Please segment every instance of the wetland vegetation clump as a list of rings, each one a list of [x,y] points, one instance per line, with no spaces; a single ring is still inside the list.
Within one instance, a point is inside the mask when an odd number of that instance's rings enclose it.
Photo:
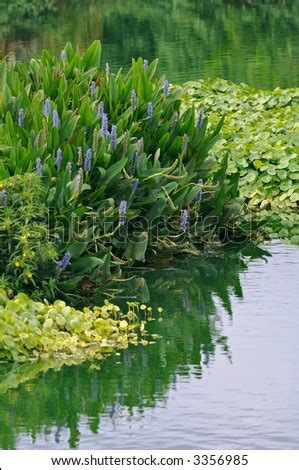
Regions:
[[[185,109],[193,105],[199,109],[204,109],[208,113],[211,124],[215,124],[221,116],[226,115],[221,137],[215,145],[213,150],[219,157],[229,155],[228,167],[227,171],[228,175],[239,174],[239,184],[240,194],[244,199],[247,205],[258,212],[267,222],[267,230],[272,238],[281,238],[299,244],[299,218],[298,213],[299,191],[298,123],[299,107],[299,93],[298,88],[267,90],[260,90],[244,84],[235,84],[221,79],[190,81],[182,86],[184,90],[183,105]]]
[[[256,236],[259,222],[247,219],[248,212],[238,194],[238,174],[227,175],[228,155],[222,155],[220,159],[209,152],[218,141],[224,118],[209,128],[207,116],[191,107],[182,112],[181,103],[182,91],[171,87],[166,77],[156,78],[157,61],[133,60],[129,71],[112,73],[108,64],[101,68],[101,41],[95,41],[82,56],[69,42],[58,57],[53,56],[45,49],[39,59],[11,64],[0,62],[0,238],[4,242],[0,263],[3,275],[1,283],[15,292],[22,290],[39,292],[47,298],[76,291],[88,293],[103,288],[111,277],[120,277],[122,266],[150,259],[160,252],[200,254],[205,246],[220,247],[223,243],[244,241],[250,236]]]
[[[119,307],[107,301],[102,307],[85,308],[81,310],[68,306],[63,301],[57,300],[52,305],[45,302],[37,302],[29,298],[26,294],[22,293],[10,300],[2,289],[0,295],[0,361],[24,362],[30,360],[52,360],[56,357],[60,363],[65,359],[68,364],[70,356],[74,363],[89,360],[102,359],[104,353],[108,353],[128,347],[129,343],[137,345],[140,339],[143,345],[146,341],[144,338],[145,334],[145,321],[140,320],[141,316],[137,316],[138,304],[130,304],[127,314],[122,313]]]

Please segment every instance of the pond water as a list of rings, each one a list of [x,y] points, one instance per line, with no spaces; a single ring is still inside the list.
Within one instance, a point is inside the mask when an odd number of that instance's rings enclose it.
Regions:
[[[91,448],[143,449],[148,448],[219,449],[299,449],[299,353],[298,276],[299,248],[274,244],[267,248],[273,256],[249,260],[237,254],[231,254],[215,258],[178,262],[176,266],[139,271],[125,292],[155,306],[166,305],[161,322],[157,318],[150,323],[149,329],[163,336],[153,344],[129,348],[118,356],[109,356],[101,365],[101,370],[90,370],[88,364],[80,366],[65,366],[60,370],[51,370],[38,374],[39,365],[0,365],[0,448],[40,449]],[[24,379],[31,378],[18,386]]]
[[[299,0],[154,0],[72,0],[59,0],[57,11],[43,19],[38,20],[31,15],[26,19],[20,19],[21,6],[29,1],[13,2],[9,0],[0,0],[0,54],[9,54],[13,57],[20,59],[39,53],[45,46],[53,52],[59,52],[67,40],[84,48],[97,37],[103,41],[103,63],[108,59],[114,71],[121,66],[129,66],[132,57],[142,56],[149,59],[160,57],[160,68],[172,82],[181,82],[199,78],[218,77],[266,88],[298,86],[299,66]]]

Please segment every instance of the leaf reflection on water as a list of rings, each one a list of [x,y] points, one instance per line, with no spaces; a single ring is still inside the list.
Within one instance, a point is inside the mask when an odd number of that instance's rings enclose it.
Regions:
[[[147,325],[148,332],[157,334],[161,337],[153,344],[144,347],[140,345],[121,352],[120,356],[110,356],[101,362],[101,370],[90,370],[90,364],[75,365],[70,358],[68,366],[57,360],[47,363],[38,362],[30,364],[0,364],[0,448],[15,448],[20,433],[25,432],[33,437],[40,433],[47,433],[56,426],[55,439],[59,442],[61,428],[68,428],[70,432],[69,446],[73,448],[77,446],[80,440],[79,422],[82,416],[87,416],[91,433],[99,433],[101,415],[108,410],[113,414],[116,405],[127,409],[128,413],[133,413],[134,409],[142,410],[154,406],[157,402],[166,400],[170,388],[174,387],[178,376],[188,377],[190,374],[200,379],[206,367],[212,364],[217,347],[230,359],[229,341],[224,334],[216,299],[218,298],[229,316],[233,316],[232,308],[230,299],[232,295],[242,298],[242,288],[239,275],[246,270],[248,259],[239,254],[229,254],[208,259],[178,261],[175,266],[158,269],[141,270],[126,286],[126,294],[131,297],[135,296],[142,302],[151,302],[154,312],[157,306],[166,304],[166,309]]]

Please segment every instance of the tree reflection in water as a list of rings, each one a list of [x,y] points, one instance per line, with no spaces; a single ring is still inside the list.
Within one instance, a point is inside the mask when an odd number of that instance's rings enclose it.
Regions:
[[[124,408],[130,413],[154,406],[159,401],[167,400],[169,388],[174,387],[178,376],[187,376],[191,374],[200,379],[205,368],[213,358],[217,347],[230,359],[229,342],[223,333],[216,298],[220,300],[228,315],[232,318],[231,296],[242,297],[242,288],[239,275],[246,269],[247,258],[245,262],[243,254],[230,254],[215,258],[178,261],[174,267],[143,269],[136,271],[136,277],[125,286],[125,293],[131,298],[137,298],[142,302],[150,302],[154,309],[161,304],[165,307],[162,317],[163,321],[159,321],[159,314],[148,326],[149,331],[162,336],[155,343],[144,346],[131,347],[117,356],[107,357],[101,364],[101,370],[90,370],[90,364],[62,366],[62,360],[54,360],[50,363],[16,364],[1,364],[0,369],[0,448],[15,448],[20,433],[24,432],[32,436],[33,441],[38,433],[55,433],[55,439],[59,442],[61,429],[69,428],[69,446],[75,448],[80,440],[79,422],[82,417],[87,417],[91,432],[99,433],[101,415],[109,413],[112,417],[116,409]],[[261,250],[257,249],[250,253],[256,256],[267,254]]]

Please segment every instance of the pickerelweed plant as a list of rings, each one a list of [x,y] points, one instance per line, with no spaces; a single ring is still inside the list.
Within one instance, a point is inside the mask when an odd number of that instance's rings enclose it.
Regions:
[[[218,139],[224,118],[207,134],[207,115],[195,113],[193,107],[181,113],[181,91],[171,88],[166,78],[156,79],[157,59],[150,64],[141,59],[133,60],[131,69],[125,74],[120,70],[114,75],[107,63],[103,71],[100,65],[101,44],[96,40],[82,56],[68,42],[59,57],[53,57],[45,49],[40,59],[32,59],[28,62],[12,64],[0,63],[0,181],[8,196],[1,210],[1,227],[14,199],[22,197],[9,191],[9,184],[16,175],[27,175],[28,181],[39,181],[41,201],[47,210],[48,241],[53,248],[52,265],[46,268],[50,284],[59,285],[59,289],[70,293],[80,286],[85,290],[102,285],[113,273],[117,274],[121,265],[147,259],[160,251],[198,254],[206,243],[216,245],[229,241],[242,241],[254,232],[259,223],[244,221],[244,208],[238,196],[238,174],[226,180],[227,155],[220,161],[208,153]],[[39,269],[30,268],[31,277],[25,274],[32,284],[40,282]],[[12,262],[17,263],[14,253],[11,249]],[[3,272],[6,258],[4,253]]]

